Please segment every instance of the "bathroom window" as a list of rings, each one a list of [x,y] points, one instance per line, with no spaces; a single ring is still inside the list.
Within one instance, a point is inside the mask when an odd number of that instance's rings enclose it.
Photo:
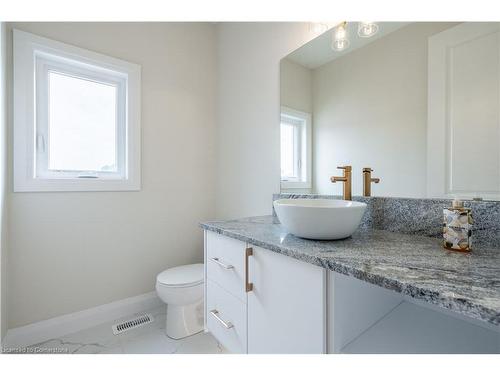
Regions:
[[[140,190],[140,66],[43,38],[14,29],[14,191],[93,191]]]
[[[281,114],[280,130],[281,138],[281,185],[283,189],[304,188],[311,188],[311,115],[307,113],[284,107],[281,107]]]

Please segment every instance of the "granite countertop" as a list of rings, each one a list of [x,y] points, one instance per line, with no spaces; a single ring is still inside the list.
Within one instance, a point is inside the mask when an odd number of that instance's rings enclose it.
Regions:
[[[301,239],[286,232],[273,216],[262,216],[226,221],[214,221],[201,223],[201,228],[215,232],[316,265],[413,297],[498,326],[500,325],[500,249],[490,248],[479,248],[468,254],[444,250],[439,239],[418,235],[396,233],[384,230],[360,229],[349,239],[334,241],[317,241]]]

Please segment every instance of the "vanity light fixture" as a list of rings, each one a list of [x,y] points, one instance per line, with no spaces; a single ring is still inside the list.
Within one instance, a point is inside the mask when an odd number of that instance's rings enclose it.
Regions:
[[[347,22],[344,21],[335,28],[332,35],[333,35],[333,39],[332,41],[331,48],[336,51],[341,51],[349,47],[349,42],[347,34]]]
[[[379,28],[377,24],[374,22],[359,22],[358,25],[358,33],[359,37],[366,38],[367,38],[371,37],[377,33]]]

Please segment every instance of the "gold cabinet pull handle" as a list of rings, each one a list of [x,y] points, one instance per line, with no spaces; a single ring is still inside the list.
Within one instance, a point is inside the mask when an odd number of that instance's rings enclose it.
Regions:
[[[227,329],[230,329],[234,327],[234,325],[230,322],[226,322],[218,316],[219,312],[215,309],[213,310],[211,310],[210,313],[219,323]]]
[[[246,248],[245,255],[245,290],[247,293],[253,290],[253,283],[249,283],[249,257],[253,255],[253,249],[251,248]]]
[[[228,270],[234,269],[234,266],[229,264],[226,264],[220,261],[219,258],[211,258],[209,259],[223,268],[223,269]]]

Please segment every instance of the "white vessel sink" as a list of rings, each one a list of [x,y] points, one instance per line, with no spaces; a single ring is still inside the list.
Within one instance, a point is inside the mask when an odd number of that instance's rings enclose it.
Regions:
[[[366,208],[366,203],[341,200],[323,199],[282,199],[274,201],[273,205],[281,223],[288,232],[296,236],[308,239],[327,240],[341,239],[351,236],[359,225],[360,222]]]

